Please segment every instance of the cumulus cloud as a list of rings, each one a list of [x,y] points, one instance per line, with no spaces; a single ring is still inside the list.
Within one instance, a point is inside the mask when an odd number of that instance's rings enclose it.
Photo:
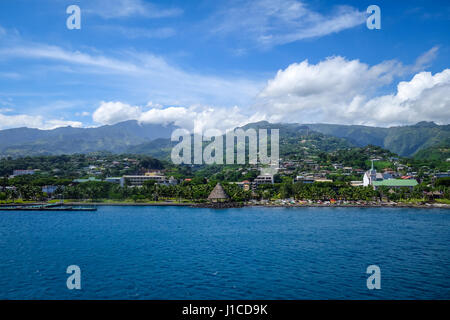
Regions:
[[[422,72],[417,74],[409,81],[403,81],[398,84],[396,93],[377,97],[361,103],[356,106],[360,115],[369,114],[370,116],[365,119],[361,119],[362,123],[369,124],[380,124],[384,125],[395,124],[414,123],[425,120],[448,124],[450,120],[450,69],[446,69],[441,72],[433,75],[429,72]]]
[[[136,120],[142,123],[157,124],[164,124],[162,125],[172,124],[189,130],[204,131],[210,129],[217,129],[225,132],[238,126],[244,125],[250,121],[258,121],[263,119],[263,116],[258,115],[251,117],[245,114],[239,107],[235,106],[231,108],[219,108],[210,106],[198,105],[194,105],[187,107],[163,107],[149,102],[146,107],[134,106],[120,102],[102,102],[93,115],[93,120],[99,124],[112,124],[127,120]]]
[[[42,125],[38,126],[36,126],[37,128],[46,130],[50,130],[61,127],[68,127],[66,126],[75,127],[81,127],[84,125],[80,122],[76,121],[58,120],[60,119],[45,120],[41,119],[42,121]]]
[[[357,60],[347,60],[342,57],[332,57],[315,64],[311,64],[306,60],[300,63],[295,63],[283,70],[278,71],[274,79],[269,80],[265,88],[261,91],[257,105],[273,120],[284,121],[291,119],[304,120],[321,117],[323,119],[315,119],[321,121],[336,118],[331,114],[335,111],[344,112],[356,97],[372,94],[379,88],[391,82],[394,75],[392,73],[395,69],[395,62],[385,62],[371,67]]]
[[[99,107],[93,114],[93,121],[103,124],[112,124],[123,121],[137,119],[140,117],[141,113],[140,107],[128,105],[128,104],[120,102],[101,102]]]
[[[314,65],[306,61],[292,64],[283,70],[279,70],[273,79],[269,80],[259,94],[252,108],[241,108],[237,106],[226,108],[203,105],[177,106],[165,107],[161,104],[150,102],[145,106],[134,106],[121,102],[102,102],[93,115],[94,122],[101,124],[111,124],[125,120],[134,119],[144,123],[163,124],[173,123],[189,130],[197,130],[218,129],[224,131],[252,122],[267,120],[271,122],[328,123],[356,124],[385,126],[411,124],[424,120],[445,123],[450,123],[450,69],[446,69],[439,73],[433,74],[424,71],[417,73],[406,81],[402,81],[393,86],[396,80],[430,60],[423,55],[412,65],[406,66],[396,61],[387,61],[371,66],[358,60],[351,60],[338,56],[328,58]]]
[[[384,62],[378,65],[370,66],[357,60],[348,60],[342,57],[332,57],[316,64],[309,64],[308,61],[292,64],[284,70],[280,70],[273,79],[268,81],[266,86],[259,95],[258,110],[264,113],[270,121],[299,122],[324,122],[333,123],[379,125],[408,124],[424,120],[448,123],[450,119],[449,89],[449,69],[433,75],[429,72],[421,72],[415,75],[411,80],[398,83],[396,93],[386,94],[381,94],[387,85],[391,84],[396,77],[404,73],[406,69],[415,69],[421,64],[426,62],[430,58],[423,58],[411,67],[404,66],[394,61]]]

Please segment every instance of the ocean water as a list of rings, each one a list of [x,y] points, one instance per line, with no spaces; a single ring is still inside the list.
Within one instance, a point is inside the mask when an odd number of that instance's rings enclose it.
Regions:
[[[450,210],[442,209],[353,208],[248,208],[217,210],[182,207],[106,207],[94,212],[0,212],[0,299],[450,299]],[[381,290],[368,290],[366,268],[370,265],[378,265],[381,271]],[[81,270],[81,290],[69,290],[65,283],[70,275],[65,272],[69,265],[78,265]]]

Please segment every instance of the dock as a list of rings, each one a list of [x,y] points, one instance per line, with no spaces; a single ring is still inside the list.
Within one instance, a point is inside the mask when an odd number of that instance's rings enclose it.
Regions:
[[[85,206],[81,207],[75,206],[68,206],[60,204],[44,204],[40,205],[18,205],[0,206],[0,211],[86,211],[88,212],[97,211],[97,208],[94,206]]]

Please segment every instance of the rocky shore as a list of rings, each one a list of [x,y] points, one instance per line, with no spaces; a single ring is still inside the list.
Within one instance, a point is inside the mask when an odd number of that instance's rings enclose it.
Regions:
[[[216,203],[206,203],[196,204],[192,205],[192,207],[201,208],[207,208],[220,209],[235,208],[239,208],[244,207],[244,204],[236,202],[218,202]]]
[[[389,203],[385,202],[375,203],[293,203],[251,203],[225,202],[212,203],[172,202],[131,203],[127,202],[121,203],[95,202],[65,202],[64,205],[71,206],[87,205],[94,206],[186,206],[198,208],[207,208],[222,209],[248,207],[291,207],[295,208],[310,207],[331,207],[342,208],[349,207],[372,208],[414,208],[431,209],[435,208],[450,209],[450,204],[432,203],[415,204],[399,203]],[[13,203],[0,205],[0,211],[2,207],[8,208],[9,206],[24,205],[23,203],[13,204]],[[25,205],[41,205],[47,203],[28,203]]]

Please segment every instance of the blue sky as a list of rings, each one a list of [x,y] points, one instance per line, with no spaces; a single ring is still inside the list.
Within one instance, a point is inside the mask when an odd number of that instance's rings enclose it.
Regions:
[[[450,123],[450,83],[449,56],[450,4],[446,1],[364,1],[280,0],[230,1],[62,0],[2,0],[0,4],[0,129],[23,126],[50,129],[59,126],[96,126],[131,119],[152,123],[174,122],[180,126],[225,129],[259,120],[308,123],[316,122],[377,125],[384,126],[409,124],[423,120]],[[66,26],[66,7],[74,4],[81,8],[81,30],[70,30]],[[366,26],[367,6],[377,4],[381,10],[381,30],[369,30]]]

